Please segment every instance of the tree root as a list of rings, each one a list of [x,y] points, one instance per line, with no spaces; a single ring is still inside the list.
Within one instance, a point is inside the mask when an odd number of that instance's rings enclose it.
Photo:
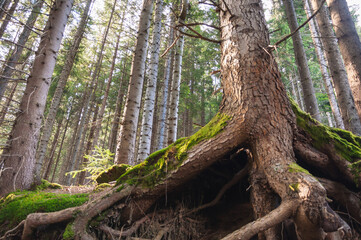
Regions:
[[[258,219],[252,222],[247,224],[240,229],[232,233],[227,235],[226,237],[222,238],[222,240],[237,240],[235,239],[244,240],[248,240],[253,236],[258,233],[266,230],[273,226],[274,226],[280,223],[293,215],[295,210],[301,203],[301,201],[297,199],[289,199],[291,200],[286,200],[282,202],[280,206],[265,216]]]
[[[5,240],[15,236],[19,235],[19,232],[23,231],[25,220],[22,221],[14,228],[8,231],[3,235],[5,236],[0,237],[0,240]]]

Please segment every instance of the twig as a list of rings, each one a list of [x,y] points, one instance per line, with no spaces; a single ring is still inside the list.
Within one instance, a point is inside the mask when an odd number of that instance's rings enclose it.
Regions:
[[[222,41],[210,39],[203,36],[198,33],[197,35],[190,34],[180,30],[176,28],[176,30],[182,34],[190,37],[197,38],[207,41],[214,43],[216,43],[220,44],[221,42]]]
[[[20,47],[24,48],[32,52],[34,52],[36,51],[32,49],[22,45],[16,43],[12,41],[7,39],[1,38],[0,41],[6,42],[12,44],[13,44]]]
[[[268,48],[270,52],[274,50],[279,44],[285,41],[290,37],[292,36],[308,23],[321,9],[323,6],[326,0],[323,0],[321,3],[320,7],[302,24],[296,29],[291,33],[285,36],[278,41],[274,44],[267,47]]]
[[[179,35],[173,42],[165,51],[161,56],[162,59],[168,52],[169,52],[171,48],[173,48],[176,43],[180,37]]]
[[[22,229],[24,226],[25,220],[22,221],[14,228],[8,231],[3,235],[5,236],[0,237],[0,240],[5,240],[10,238],[16,236],[18,231]]]
[[[182,25],[189,26],[196,26],[201,25],[213,28],[217,30],[220,30],[220,27],[219,27],[212,25],[204,23],[200,23],[197,22],[193,23],[186,23],[188,24],[182,23]],[[179,24],[178,26],[180,26]]]

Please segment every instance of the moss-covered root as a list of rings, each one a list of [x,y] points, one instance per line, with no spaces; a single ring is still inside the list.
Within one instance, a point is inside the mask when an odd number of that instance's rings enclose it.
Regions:
[[[165,148],[153,153],[141,163],[135,166],[131,166],[122,164],[113,166],[99,175],[96,180],[99,184],[109,182],[117,179],[117,185],[126,183],[130,185],[140,185],[144,187],[151,187],[163,180],[168,173],[180,166],[187,157],[188,151],[196,145],[205,140],[212,138],[222,131],[231,117],[224,114],[217,114],[209,123],[192,136],[185,138],[178,139],[176,142]],[[121,190],[122,186],[118,189]]]
[[[350,163],[349,165],[355,177],[358,177],[361,171],[361,137],[355,135],[350,132],[341,129],[333,128],[327,126],[320,123],[314,119],[308,114],[302,111],[291,98],[292,108],[297,118],[297,123],[298,127],[305,131],[309,136],[312,140],[312,146],[318,150],[327,154],[333,159],[336,159],[336,157],[343,159]],[[330,156],[329,151],[330,145],[332,145],[335,151],[334,151],[337,156]]]

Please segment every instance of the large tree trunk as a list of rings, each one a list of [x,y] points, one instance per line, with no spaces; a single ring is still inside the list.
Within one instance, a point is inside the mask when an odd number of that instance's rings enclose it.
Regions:
[[[124,116],[123,123],[120,130],[119,141],[117,147],[115,159],[116,163],[121,163],[134,164],[134,158],[137,127],[139,115],[141,101],[144,79],[145,60],[147,52],[149,33],[149,29],[153,6],[153,0],[144,0],[139,23],[139,27],[136,45],[133,58],[132,63],[127,99],[124,111]]]
[[[357,32],[351,15],[346,0],[326,0],[327,4],[329,8],[331,17],[333,23],[334,29],[345,65],[349,81],[355,102],[356,107],[358,111],[359,118],[361,119],[361,43]]]
[[[321,35],[321,41],[323,46],[330,71],[331,76],[334,82],[334,85],[337,97],[340,107],[342,118],[346,129],[358,135],[361,135],[361,125],[350,87],[348,80],[347,82],[348,77],[344,67],[339,49],[337,45],[336,39],[334,37],[334,33],[330,24],[326,8],[320,5],[322,3],[318,0],[311,0],[312,8],[315,9],[321,8],[319,12],[316,16],[317,21]]]
[[[269,40],[261,2],[253,0],[225,0],[220,4],[221,42],[221,67],[224,96],[219,114],[204,128],[191,137],[181,139],[162,151],[152,155],[142,163],[128,170],[124,170],[124,165],[116,166],[97,179],[107,176],[111,178],[114,171],[120,170],[122,176],[117,181],[117,186],[101,193],[86,204],[52,213],[32,213],[14,231],[23,228],[22,235],[24,240],[32,238],[33,230],[41,226],[64,221],[71,222],[66,229],[73,233],[74,239],[95,239],[103,237],[133,237],[142,225],[149,235],[149,239],[160,239],[164,234],[157,238],[162,231],[168,233],[186,226],[177,226],[187,219],[204,227],[208,224],[189,218],[190,214],[197,212],[213,224],[196,238],[188,237],[192,232],[187,227],[184,239],[237,239],[248,240],[257,234],[264,239],[282,239],[283,234],[276,225],[290,221],[295,222],[297,234],[300,239],[315,240],[323,239],[326,232],[343,232],[345,240],[350,237],[350,228],[330,207],[326,201],[326,187],[329,196],[346,206],[353,201],[359,202],[360,198],[342,186],[329,181],[319,181],[304,169],[295,163],[296,157],[326,176],[335,178],[355,188],[354,176],[345,160],[347,156],[353,161],[358,161],[360,154],[350,155],[349,151],[337,152],[335,146],[344,147],[345,141],[350,141],[359,146],[360,137],[355,139],[349,132],[331,129],[323,126],[295,106],[291,107],[273,56],[266,50]],[[246,191],[251,188],[251,199],[256,219],[246,218],[245,222],[236,220],[247,207],[238,204],[237,191],[243,187],[238,183],[242,180],[246,186],[242,192],[249,201]],[[156,231],[149,233],[149,227],[156,216],[162,218]],[[360,220],[360,208],[358,204],[352,204],[352,217]],[[209,236],[207,230],[214,231],[220,230],[217,235]],[[231,225],[231,228],[220,228],[221,223]],[[214,201],[203,204],[208,195]],[[169,239],[178,239],[179,235],[170,235]],[[332,137],[343,134],[343,140]],[[249,173],[251,186],[245,179]],[[198,212],[211,206],[215,207],[202,212]],[[202,233],[200,227],[193,231]],[[236,184],[228,193],[224,193]],[[311,148],[311,142],[316,146]]]
[[[35,157],[37,144],[48,91],[56,61],[56,55],[59,50],[65,27],[74,0],[57,0],[54,4],[41,41],[27,84],[20,106],[20,112],[15,121],[9,140],[9,145],[2,155],[2,166],[9,169],[0,176],[0,194],[1,196],[16,189],[28,189],[33,182],[33,177],[35,165]]]
[[[296,61],[301,79],[301,84],[303,91],[303,97],[305,105],[305,110],[311,114],[316,120],[321,121],[321,118],[317,102],[315,91],[313,85],[309,68],[307,63],[307,59],[303,45],[301,35],[298,30],[292,37]],[[292,0],[283,0],[287,17],[287,19],[291,32],[294,32],[298,27],[297,18],[295,12],[294,6]]]
[[[139,163],[145,159],[150,153],[151,141],[152,137],[153,119],[155,106],[156,94],[158,75],[158,71],[159,55],[162,24],[163,0],[157,0],[156,3],[154,19],[154,23],[152,40],[150,62],[149,69],[150,67],[149,78],[147,84],[144,103],[143,111],[144,111],[142,120],[141,129],[141,133],[139,143],[139,147],[137,159],[137,163]]]
[[[65,64],[61,72],[55,92],[52,98],[51,104],[42,130],[42,134],[37,151],[37,157],[36,170],[35,175],[38,182],[40,181],[40,171],[43,164],[45,155],[55,119],[56,114],[60,104],[63,92],[72,69],[74,63],[75,57],[78,51],[81,41],[83,37],[86,25],[91,4],[93,0],[87,0],[85,8],[82,14],[80,22],[78,26],[77,31],[74,36],[71,47],[66,57]]]

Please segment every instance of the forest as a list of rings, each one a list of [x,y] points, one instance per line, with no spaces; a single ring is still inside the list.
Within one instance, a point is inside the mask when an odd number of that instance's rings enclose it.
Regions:
[[[162,240],[220,239],[225,240],[361,240],[361,24],[360,7],[343,0],[0,0],[0,240],[38,240],[57,239],[93,240],[97,239]]]

